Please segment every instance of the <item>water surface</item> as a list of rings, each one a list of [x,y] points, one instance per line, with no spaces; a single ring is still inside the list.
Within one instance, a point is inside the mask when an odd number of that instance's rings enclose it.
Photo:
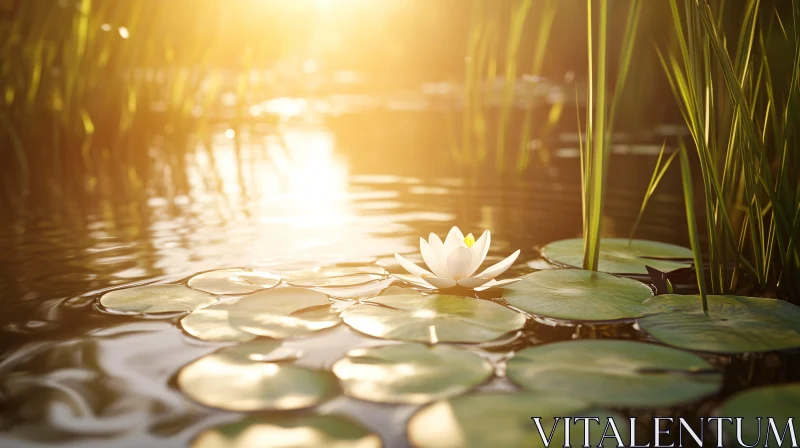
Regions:
[[[465,170],[453,164],[442,147],[448,139],[422,126],[409,136],[409,119],[401,114],[379,129],[355,125],[346,119],[283,126],[280,133],[251,127],[234,134],[223,128],[186,155],[186,173],[172,172],[169,164],[156,165],[157,176],[144,195],[134,199],[111,196],[76,208],[54,207],[54,212],[12,217],[0,229],[0,295],[4,311],[0,317],[0,446],[186,446],[202,429],[239,418],[240,414],[207,408],[189,400],[175,387],[174,377],[180,367],[225,345],[199,341],[183,333],[177,324],[181,315],[143,317],[111,314],[97,303],[97,296],[111,289],[155,282],[177,282],[206,269],[249,267],[277,271],[346,262],[376,263],[400,273],[392,254],[399,252],[418,262],[419,237],[434,232],[443,237],[453,224],[477,234],[487,228],[493,232],[488,264],[519,248],[523,253],[506,277],[544,267],[536,248],[554,240],[578,236],[581,229],[577,158],[573,158],[576,139],[562,138],[551,164],[535,166],[525,178],[497,174],[492,168]],[[606,235],[627,236],[650,172],[640,168],[642,160],[655,163],[651,151],[640,154],[630,148],[615,159],[604,225]],[[387,446],[405,446],[405,421],[417,407],[381,405],[339,396],[317,411],[346,413],[382,436]],[[606,336],[643,339],[631,326],[556,326],[532,322],[523,334],[485,347],[480,353],[499,362],[514,348],[560,339]],[[381,343],[341,325],[285,344],[303,349],[302,365],[328,368],[351,348]],[[685,245],[679,191],[669,185],[655,198],[638,236]],[[781,358],[774,372],[752,371],[747,384],[785,379],[798,360]],[[482,389],[515,390],[506,380],[497,377]],[[742,387],[741,378],[729,378],[725,394]],[[749,360],[722,360],[740,367]],[[719,397],[689,409],[707,407]]]

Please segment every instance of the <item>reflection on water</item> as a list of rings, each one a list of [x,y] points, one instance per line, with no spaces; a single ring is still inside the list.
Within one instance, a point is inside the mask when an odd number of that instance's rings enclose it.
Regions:
[[[174,375],[181,366],[222,346],[193,339],[175,325],[180,316],[137,317],[114,315],[100,311],[94,301],[100,291],[156,281],[176,281],[203,270],[228,267],[251,267],[279,271],[349,261],[374,262],[400,273],[391,254],[399,252],[418,262],[418,238],[432,232],[443,236],[453,224],[473,234],[487,228],[493,231],[493,244],[485,265],[498,261],[512,249],[522,248],[522,254],[509,274],[531,271],[537,264],[536,246],[580,233],[579,183],[574,182],[572,160],[546,168],[524,181],[497,178],[492,172],[466,179],[431,156],[431,142],[411,146],[403,133],[379,135],[380,148],[369,138],[369,126],[360,126],[357,136],[344,121],[329,126],[309,125],[285,128],[280,134],[244,129],[226,133],[224,129],[186,155],[186,188],[177,188],[170,165],[156,166],[161,180],[140,200],[107,198],[73,216],[52,214],[50,219],[20,218],[0,226],[0,293],[4,312],[0,316],[0,446],[36,446],[57,442],[62,446],[183,446],[204,428],[238,418],[239,414],[205,408],[184,397],[174,386]],[[374,405],[340,397],[322,406],[320,412],[345,412],[383,436],[390,446],[404,446],[403,423],[414,407]],[[309,338],[286,342],[286,346],[304,351],[300,365],[328,368],[351,348],[378,343],[341,325]],[[614,222],[633,223],[643,186],[637,177],[628,182],[612,182],[606,228],[624,235],[628,228],[615,228]],[[642,225],[640,236],[681,243],[669,205],[676,202],[674,191],[652,199],[653,211]],[[502,349],[488,349],[487,357],[499,358],[510,347],[505,341]],[[485,387],[504,391],[511,386],[499,380]],[[571,338],[573,330],[561,330],[557,338]],[[539,334],[527,336],[529,343],[545,338]]]

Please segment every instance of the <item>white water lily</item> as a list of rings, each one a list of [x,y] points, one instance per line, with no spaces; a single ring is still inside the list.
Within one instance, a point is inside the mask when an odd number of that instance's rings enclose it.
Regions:
[[[410,283],[428,288],[444,289],[458,286],[478,290],[484,290],[497,285],[511,283],[519,279],[494,280],[511,266],[520,254],[518,250],[503,260],[474,275],[485,259],[489,249],[491,236],[487,229],[477,241],[471,233],[465,237],[458,227],[453,227],[448,234],[444,242],[436,235],[431,233],[428,241],[420,237],[420,250],[423,259],[430,271],[423,268],[409,261],[400,255],[395,253],[396,260],[412,275],[395,274],[395,276]]]

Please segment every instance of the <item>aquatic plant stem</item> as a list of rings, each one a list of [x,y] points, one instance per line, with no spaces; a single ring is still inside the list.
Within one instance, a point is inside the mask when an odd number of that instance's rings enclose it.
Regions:
[[[701,297],[704,314],[708,316],[708,307],[701,251],[696,223],[695,210],[692,181],[691,168],[686,148],[681,141],[680,153],[680,157],[684,199],[686,211],[687,227],[688,227],[691,246],[693,254],[698,287]]]
[[[584,252],[583,269],[597,271],[599,261],[600,239],[602,231],[602,215],[606,172],[608,160],[606,136],[606,117],[607,113],[606,100],[606,76],[608,15],[608,0],[599,0],[599,12],[597,82],[597,94],[596,103],[592,95],[592,54],[593,50],[591,25],[592,17],[592,0],[587,0],[589,52],[590,92],[587,108],[587,116],[594,114],[594,119],[587,119],[586,166],[588,171],[586,193],[588,225],[586,225],[584,237]]]

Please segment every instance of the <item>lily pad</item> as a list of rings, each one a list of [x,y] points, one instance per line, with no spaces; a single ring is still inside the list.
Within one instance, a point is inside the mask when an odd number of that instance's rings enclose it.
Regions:
[[[203,432],[193,441],[192,448],[263,448],[267,440],[271,446],[282,447],[377,448],[382,448],[382,443],[380,437],[347,418],[336,415],[312,415],[304,417],[249,417],[237,422],[221,425]]]
[[[633,274],[648,275],[645,266],[651,266],[663,272],[668,272],[692,266],[690,261],[681,262],[669,260],[673,259],[692,260],[693,252],[688,248],[654,241],[620,238],[602,238],[600,244],[598,271],[617,274]],[[584,251],[582,238],[576,238],[557,241],[547,244],[541,251],[542,256],[552,262],[575,267],[582,267]]]
[[[261,336],[266,336],[278,339],[301,336],[337,325],[341,320],[337,312],[331,309],[331,302],[325,294],[307,289],[290,287],[267,290],[244,297],[229,308],[229,320],[230,324],[242,331]]]
[[[232,341],[243,342],[251,340],[256,337],[254,334],[248,333],[231,325],[229,321],[229,314],[232,304],[224,303],[211,306],[203,309],[196,310],[184,317],[180,322],[181,327],[189,334],[201,340],[223,342]]]
[[[597,417],[599,421],[588,421],[591,446],[616,447],[619,442],[612,437],[613,429],[608,429],[607,438],[600,442],[609,419],[612,418],[623,446],[627,446],[630,432],[627,419],[605,410],[590,410],[587,403],[581,400],[562,396],[531,393],[494,393],[468,395],[435,402],[423,408],[411,417],[408,426],[408,435],[413,447],[427,448],[541,447],[545,446],[532,417],[540,418],[540,423],[545,437],[550,437],[556,417]],[[560,419],[552,435],[549,446],[584,446],[584,421],[570,422],[569,445],[565,443],[564,419]]]
[[[721,417],[742,418],[742,425],[741,436],[744,444],[770,448],[779,446],[772,429],[765,417],[772,417],[779,435],[783,433],[790,418],[794,418],[794,424],[797,429],[797,419],[800,414],[800,383],[765,386],[744,391],[733,396],[723,403],[717,415]],[[732,446],[737,445],[735,419],[733,424],[723,424],[723,431],[729,442],[725,445]],[[784,438],[783,446],[790,446],[791,440],[790,433],[787,429]],[[759,428],[759,417],[762,421]],[[795,428],[795,434],[800,436]],[[767,440],[764,435],[770,436]]]
[[[319,404],[337,394],[338,388],[334,377],[326,372],[314,370],[288,364],[254,362],[220,354],[211,354],[189,364],[180,371],[177,378],[178,387],[188,396],[198,402],[205,405],[233,411],[282,410],[292,410],[306,408]]]
[[[398,294],[376,297],[363,304],[355,305],[342,312],[342,318],[346,324],[358,331],[378,338],[430,343],[447,342],[480,343],[493,340],[507,333],[522,328],[526,319],[523,315],[500,305],[489,301],[449,295]]]
[[[576,396],[595,405],[619,407],[651,408],[668,407],[693,401],[718,391],[722,384],[722,375],[703,359],[690,353],[658,345],[639,342],[618,340],[581,340],[552,343],[528,348],[517,353],[507,364],[507,375],[511,380],[527,390],[564,396]]]
[[[555,318],[582,321],[602,321],[635,318],[643,315],[645,307],[642,303],[653,295],[652,290],[646,285],[635,280],[617,277],[604,273],[573,269],[553,269],[534,272],[523,276],[519,282],[505,287],[503,297],[509,304],[528,313]]]
[[[380,296],[397,295],[403,295],[412,294],[422,296],[416,290],[409,288],[398,286],[390,286],[390,287],[381,292]]]
[[[247,269],[224,269],[201,273],[191,278],[187,284],[192,288],[207,292],[214,294],[248,294],[259,290],[271,288],[279,284],[281,279],[280,276],[267,272],[246,270]]]
[[[268,362],[292,361],[301,357],[303,352],[298,349],[283,346],[280,341],[269,339],[258,339],[252,341],[223,348],[215,352],[218,354],[249,361]]]
[[[283,417],[260,418],[252,417],[236,422],[223,425],[204,431],[193,441],[192,448],[260,448],[264,446],[264,441],[270,441],[270,446],[291,447],[334,447],[381,448],[382,444],[380,437],[370,432],[358,424],[346,418],[335,415],[318,416],[318,415],[299,418]]]
[[[376,265],[357,265],[353,266],[349,265],[337,266],[335,265],[284,273],[283,277],[286,282],[292,286],[309,287],[323,287],[330,286],[337,287],[361,285],[362,284],[386,278],[388,272],[383,267]]]
[[[217,300],[215,296],[180,285],[169,284],[165,285],[148,285],[115,290],[107,293],[101,297],[100,302],[105,308],[116,311],[138,313],[186,312],[209,306]]]
[[[321,292],[331,297],[351,300],[360,299],[364,299],[376,296],[389,287],[393,282],[394,278],[385,278],[383,279],[351,286],[339,286],[317,287],[311,288],[317,291]]]
[[[724,353],[766,352],[800,347],[800,307],[787,302],[773,299],[724,295],[707,295],[709,310],[708,316],[703,314],[700,296],[694,295],[662,295],[648,299],[645,303],[648,307],[648,316],[638,320],[640,328],[665,344],[696,351]]]
[[[388,403],[397,403],[420,404],[462,393],[478,385],[488,379],[493,373],[493,367],[488,361],[471,352],[443,345],[430,346],[414,343],[405,343],[371,348],[360,348],[350,351],[346,357],[335,363],[332,369],[348,395],[363,400]]]

